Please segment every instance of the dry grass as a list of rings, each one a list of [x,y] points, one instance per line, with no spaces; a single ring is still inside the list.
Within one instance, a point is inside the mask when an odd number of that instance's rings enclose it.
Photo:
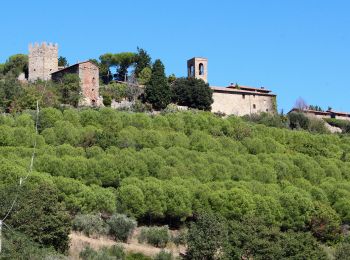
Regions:
[[[141,253],[147,256],[153,257],[159,253],[162,249],[150,245],[144,244],[139,244],[137,238],[140,232],[141,228],[137,228],[130,239],[129,239],[128,243],[123,243],[117,242],[107,237],[91,238],[77,232],[72,232],[70,235],[70,240],[69,259],[80,259],[79,254],[87,245],[96,250],[97,250],[103,247],[109,247],[117,244],[122,245],[127,252]],[[184,254],[185,248],[183,247],[178,247],[173,244],[174,243],[170,243],[164,250],[172,253],[175,257],[179,256],[180,252]]]

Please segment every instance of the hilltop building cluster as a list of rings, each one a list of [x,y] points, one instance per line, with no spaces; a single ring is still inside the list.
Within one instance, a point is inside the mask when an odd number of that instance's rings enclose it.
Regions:
[[[38,80],[46,81],[51,79],[57,82],[61,81],[66,74],[75,74],[79,76],[82,97],[79,103],[80,106],[102,106],[102,99],[99,95],[99,67],[90,61],[86,61],[77,63],[68,67],[58,67],[58,45],[50,43],[49,44],[45,43],[40,44],[36,43],[34,45],[30,44],[29,47],[29,53],[28,80],[32,82]]]
[[[335,119],[350,121],[350,113],[342,112],[335,111],[330,109],[326,111],[321,111],[309,109],[302,109],[294,108],[288,113],[295,112],[301,112],[307,115],[322,119],[328,119],[326,118]]]
[[[213,97],[212,112],[217,113],[222,113],[228,115],[232,115],[241,116],[264,112],[269,113],[275,113],[277,109],[276,104],[276,95],[271,92],[271,91],[264,88],[257,88],[242,86],[232,83],[226,87],[210,86],[213,92]],[[187,61],[187,65],[188,77],[193,77],[204,80],[207,84],[208,80],[208,59],[201,57],[195,57]]]
[[[29,63],[28,80],[32,82],[38,80],[46,81],[49,80],[60,82],[66,74],[74,74],[79,75],[82,98],[78,105],[85,106],[102,106],[102,98],[99,94],[99,67],[90,61],[86,61],[77,63],[68,67],[58,67],[58,44],[44,43],[40,44],[37,43],[29,45]],[[275,113],[276,109],[276,95],[269,90],[262,88],[255,88],[231,84],[226,87],[209,86],[213,91],[213,97],[212,112],[217,113],[222,113],[228,115],[235,115],[240,116],[263,112],[271,113]],[[188,77],[193,77],[208,82],[208,59],[200,57],[196,57],[187,61]]]

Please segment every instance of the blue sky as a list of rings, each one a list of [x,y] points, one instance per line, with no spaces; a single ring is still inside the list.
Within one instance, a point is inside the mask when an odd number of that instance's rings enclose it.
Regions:
[[[211,85],[226,86],[231,82],[254,87],[265,87],[273,90],[278,96],[278,107],[286,112],[292,108],[297,97],[303,97],[308,104],[319,105],[325,109],[329,106],[338,111],[350,111],[349,93],[350,79],[350,2],[345,0],[223,0],[211,1],[207,0],[145,1],[139,0],[109,1],[105,0],[95,1],[67,0],[55,1],[23,1],[14,0],[1,2],[1,25],[0,62],[4,62],[8,56],[17,53],[27,53],[28,43],[45,41],[59,43],[59,54],[67,57],[70,63],[91,58],[98,58],[102,53],[111,52],[136,51],[136,47],[140,46],[148,51],[153,59],[160,58],[165,65],[167,74],[174,73],[178,76],[186,76],[186,60],[195,56],[203,56],[208,58],[208,77]]]

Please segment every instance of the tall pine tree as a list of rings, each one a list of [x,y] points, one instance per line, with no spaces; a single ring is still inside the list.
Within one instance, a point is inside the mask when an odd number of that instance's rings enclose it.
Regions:
[[[151,58],[147,52],[144,49],[137,47],[137,53],[135,59],[135,73],[136,77],[139,77],[139,75],[144,68],[149,67],[150,69],[151,65]]]
[[[158,109],[164,109],[171,101],[171,92],[169,86],[167,82],[167,78],[164,71],[164,66],[162,62],[158,59],[154,62],[152,69],[152,73],[151,78],[145,89],[145,98],[146,102],[148,102],[152,104],[153,108]]]

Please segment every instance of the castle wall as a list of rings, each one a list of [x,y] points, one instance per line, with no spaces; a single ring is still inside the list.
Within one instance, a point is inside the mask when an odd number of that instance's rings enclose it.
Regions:
[[[51,80],[51,73],[52,73],[58,70],[58,44],[49,44],[43,43],[39,45],[38,43],[29,46],[29,54],[28,79],[30,81],[34,81],[39,79],[42,80]]]
[[[269,95],[246,94],[214,91],[213,96],[212,112],[219,112],[224,113],[227,115],[231,115],[242,116],[251,114],[264,112],[273,113],[275,112],[274,103],[275,96]]]

